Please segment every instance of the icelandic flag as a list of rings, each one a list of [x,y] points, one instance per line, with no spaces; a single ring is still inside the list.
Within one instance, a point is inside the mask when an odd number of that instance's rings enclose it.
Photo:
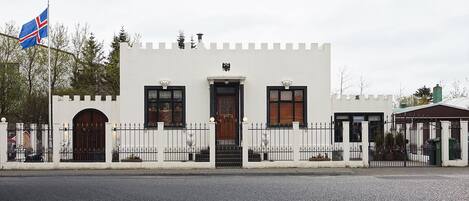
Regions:
[[[42,38],[46,38],[48,35],[48,9],[45,9],[41,14],[34,19],[27,23],[23,25],[21,31],[19,35],[19,41],[23,49],[25,49],[31,47],[35,45],[40,44]]]

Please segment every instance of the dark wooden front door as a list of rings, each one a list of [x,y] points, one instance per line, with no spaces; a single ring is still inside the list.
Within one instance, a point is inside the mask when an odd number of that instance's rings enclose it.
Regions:
[[[232,95],[223,95],[217,97],[217,135],[217,140],[222,140],[226,142],[232,142],[233,144],[236,139],[237,116],[236,113],[236,96]]]
[[[105,162],[105,124],[108,120],[106,116],[101,112],[97,110],[93,109],[87,109],[80,112],[74,117],[73,122],[73,161],[100,162]]]
[[[216,131],[216,138],[218,144],[237,144],[238,128],[238,92],[238,87],[224,87],[220,87],[216,89],[215,104]]]

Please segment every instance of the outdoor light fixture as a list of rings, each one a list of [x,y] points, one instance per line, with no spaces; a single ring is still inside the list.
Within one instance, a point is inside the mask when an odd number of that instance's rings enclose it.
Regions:
[[[210,117],[209,121],[212,123],[214,123],[215,122],[215,118],[214,117]]]
[[[171,81],[169,80],[160,80],[160,83],[163,89],[166,90],[169,85],[170,85]]]
[[[2,123],[6,122],[6,118],[4,117],[2,117],[1,120],[1,122],[4,122]]]
[[[248,120],[248,118],[247,117],[243,117],[242,121],[245,122],[249,121]]]
[[[293,81],[291,80],[282,80],[281,82],[282,84],[285,88],[286,89],[288,90],[290,86],[291,86]]]

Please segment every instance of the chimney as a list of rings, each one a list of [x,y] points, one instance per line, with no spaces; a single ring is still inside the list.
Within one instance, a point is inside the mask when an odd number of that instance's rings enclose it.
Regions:
[[[198,43],[202,43],[202,38],[203,34],[201,33],[197,33],[199,34],[196,34],[198,39]]]
[[[442,88],[438,83],[433,89],[433,93],[432,97],[433,103],[437,103],[442,101]]]

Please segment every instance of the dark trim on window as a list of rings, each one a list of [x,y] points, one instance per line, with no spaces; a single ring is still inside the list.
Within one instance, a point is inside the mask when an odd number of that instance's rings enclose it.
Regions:
[[[292,126],[291,124],[281,125],[271,125],[270,118],[270,91],[272,90],[287,91],[292,91],[292,98],[291,103],[293,104],[293,121],[295,121],[295,109],[294,105],[295,99],[294,94],[294,90],[303,90],[303,123],[302,125],[300,121],[300,127],[304,127],[307,126],[307,110],[307,86],[290,86],[288,90],[283,86],[267,86],[266,89],[266,102],[267,114],[266,112],[267,120],[267,126],[270,127],[288,127]],[[281,101],[281,96],[279,91],[278,98],[278,103],[283,102],[289,102],[291,101]],[[280,122],[280,104],[278,104],[279,106],[277,117],[279,122]]]
[[[159,90],[157,91],[163,90],[163,86],[144,86],[144,127],[147,128],[155,128],[158,126],[148,126],[148,91],[151,90]],[[182,92],[182,99],[181,101],[183,109],[182,110],[182,125],[180,126],[175,126],[173,125],[169,126],[165,124],[165,127],[170,128],[174,127],[175,128],[185,127],[186,125],[186,106],[185,99],[186,101],[185,94],[186,96],[185,90],[185,86],[169,86],[168,85],[167,90],[181,90]],[[172,117],[174,117],[174,108],[172,105]],[[159,116],[159,112],[157,108],[157,117]],[[158,91],[157,96],[159,99],[159,93]],[[171,98],[173,98],[173,94],[172,92]]]
[[[369,138],[368,138],[370,142],[374,142],[374,137],[372,134],[371,129],[372,131],[372,126],[370,126],[369,117],[372,116],[380,116],[381,119],[380,124],[381,128],[380,129],[384,136],[384,123],[385,125],[384,117],[384,113],[380,112],[360,112],[362,113],[354,112],[349,113],[345,112],[340,112],[338,113],[334,113],[334,128],[335,126],[334,141],[337,142],[343,142],[343,137],[341,131],[340,133],[342,127],[343,129],[342,122],[344,121],[348,121],[351,126],[350,126],[349,130],[349,134],[350,142],[356,142],[353,138],[352,133],[353,135],[353,117],[356,116],[362,116],[364,117],[364,121],[368,121],[369,123],[368,132]],[[338,116],[347,116],[348,118],[347,120],[337,119]],[[361,137],[361,132],[360,134],[360,139]]]

